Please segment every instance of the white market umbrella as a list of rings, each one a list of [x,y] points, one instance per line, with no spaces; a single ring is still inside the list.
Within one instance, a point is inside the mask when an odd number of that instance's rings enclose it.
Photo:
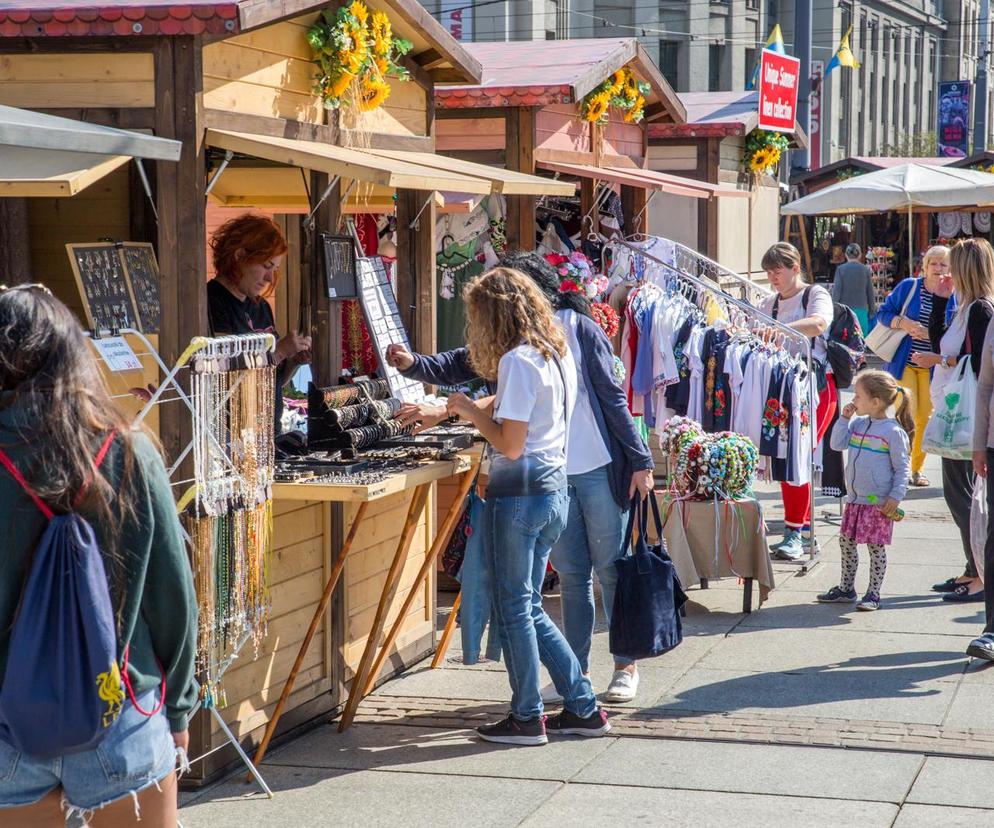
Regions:
[[[841,215],[875,213],[906,210],[908,214],[909,270],[911,266],[913,243],[912,213],[916,210],[930,210],[969,209],[986,206],[994,208],[994,174],[966,169],[910,163],[856,176],[784,205],[781,213],[791,215]]]

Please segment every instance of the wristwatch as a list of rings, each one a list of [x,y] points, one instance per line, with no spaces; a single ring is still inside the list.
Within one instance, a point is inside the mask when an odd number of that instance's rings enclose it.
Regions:
[[[945,368],[950,368],[951,367],[949,363],[949,357],[943,355],[940,360],[941,366]]]

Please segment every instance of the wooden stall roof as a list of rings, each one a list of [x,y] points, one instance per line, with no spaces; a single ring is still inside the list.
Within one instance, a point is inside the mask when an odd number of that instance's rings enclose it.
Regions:
[[[283,20],[319,11],[330,6],[327,2],[308,0],[201,0],[195,3],[176,0],[98,0],[91,4],[70,4],[56,0],[0,0],[0,38],[99,36],[109,37],[200,35],[217,40],[248,32]],[[481,65],[428,12],[417,0],[372,0],[370,7],[384,11],[390,16],[394,32],[415,44],[411,57],[438,83],[478,83],[481,78]]]
[[[435,89],[436,106],[442,109],[482,108],[511,106],[522,107],[538,107],[579,101],[619,69],[630,64],[638,78],[651,84],[651,92],[647,99],[646,120],[682,123],[687,119],[684,105],[636,38],[593,38],[549,41],[538,44],[532,41],[466,44],[472,55],[481,62],[483,75],[479,84]]]
[[[712,92],[682,93],[678,96],[686,111],[686,123],[651,123],[648,128],[648,139],[698,138],[720,138],[746,135],[758,126],[758,91],[742,92]],[[794,131],[790,138],[792,148],[806,148],[807,138],[799,124],[795,121]]]
[[[647,190],[656,190],[693,198],[730,197],[749,198],[749,192],[641,168],[599,167],[584,164],[564,163],[540,160],[538,166],[557,172]]]
[[[68,197],[76,194],[131,160],[129,156],[110,156],[76,152],[7,146],[0,153],[0,197]]]
[[[940,166],[948,166],[967,167],[966,159],[939,157],[923,157],[919,158],[878,156],[853,156],[807,171],[799,172],[792,175],[789,182],[792,186],[799,185],[808,193],[841,181],[840,174],[846,171],[870,172],[895,166],[913,163]]]

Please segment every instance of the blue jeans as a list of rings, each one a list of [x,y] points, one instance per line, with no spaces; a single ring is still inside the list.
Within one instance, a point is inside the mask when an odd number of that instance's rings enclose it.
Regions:
[[[128,700],[123,706],[120,714],[94,749],[47,760],[36,759],[20,752],[5,741],[0,740],[0,809],[34,804],[54,789],[61,787],[68,807],[76,812],[98,809],[130,794],[139,792],[169,775],[176,767],[177,755],[164,710],[151,717],[145,717]],[[157,688],[139,697],[138,702],[144,710],[153,710],[157,701]]]
[[[624,555],[622,550],[625,512],[617,506],[611,491],[607,465],[586,473],[569,477],[569,509],[566,527],[551,550],[551,563],[560,576],[564,633],[585,674],[589,671],[589,656],[596,612],[592,574],[596,572],[601,588],[604,616],[610,624],[617,579],[615,561]],[[619,665],[633,664],[631,660],[615,656],[615,663]]]
[[[501,624],[501,639],[512,693],[511,714],[519,720],[529,720],[541,715],[543,711],[540,689],[540,662],[546,666],[567,710],[582,717],[590,716],[598,709],[590,682],[583,677],[579,662],[560,631],[543,609],[541,590],[550,550],[565,525],[568,503],[566,489],[555,493],[524,496],[493,497],[487,500],[485,510],[485,556],[493,574],[494,610]]]

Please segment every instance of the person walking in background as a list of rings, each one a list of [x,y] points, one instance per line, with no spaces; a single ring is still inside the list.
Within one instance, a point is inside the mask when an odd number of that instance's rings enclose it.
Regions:
[[[857,544],[867,544],[870,553],[871,569],[867,591],[856,608],[869,611],[878,609],[887,563],[886,548],[892,541],[893,523],[906,492],[910,462],[909,439],[916,428],[910,413],[910,395],[891,375],[880,370],[863,371],[856,379],[854,400],[845,406],[832,431],[831,444],[836,451],[847,450],[846,477],[847,494],[841,529],[842,576],[839,585],[816,598],[822,603],[847,603],[856,601],[855,578],[858,566]],[[895,418],[889,416],[890,406],[897,406]]]
[[[496,397],[478,404],[460,392],[447,398],[448,412],[474,424],[493,449],[484,513],[484,559],[492,574],[493,610],[500,623],[502,644],[512,691],[510,715],[498,723],[477,728],[484,741],[522,745],[545,745],[548,732],[597,737],[611,730],[606,715],[598,707],[590,683],[564,636],[543,609],[541,589],[551,548],[566,525],[569,506],[566,442],[577,393],[577,372],[563,331],[554,316],[551,304],[530,278],[516,270],[497,268],[471,281],[465,289],[469,359],[479,375],[496,387]],[[564,712],[544,718],[540,684],[540,662],[545,665],[564,702]]]
[[[988,326],[994,313],[994,248],[984,239],[965,239],[952,248],[949,259],[951,279],[941,281],[935,290],[929,328],[933,351],[913,353],[911,359],[916,366],[933,369],[931,388],[933,406],[941,405],[945,386],[952,376],[960,359],[969,359],[974,375],[979,375],[983,345]],[[934,591],[944,593],[943,600],[958,602],[984,601],[984,590],[973,558],[970,531],[970,517],[975,476],[972,460],[941,459],[944,499],[960,532],[966,563],[963,573],[933,586]]]
[[[28,755],[0,736],[0,824],[13,828],[65,826],[67,814],[92,814],[95,826],[177,826],[177,749],[186,750],[188,718],[199,696],[194,674],[197,610],[192,575],[167,475],[157,448],[146,434],[135,430],[110,399],[82,328],[67,307],[37,284],[0,289],[0,445],[11,466],[0,470],[0,535],[3,539],[0,575],[0,671],[6,671],[11,635],[30,562],[51,514],[77,513],[91,525],[102,554],[116,626],[118,661],[130,684],[128,699],[120,685],[106,689],[121,700],[121,709],[95,747],[44,760]],[[51,727],[40,707],[37,728]],[[94,461],[102,445],[110,447],[101,463]],[[73,676],[60,676],[61,683],[79,680]]]
[[[876,304],[870,268],[859,261],[861,254],[860,246],[852,242],[845,249],[846,262],[836,269],[831,294],[833,302],[848,305],[857,316],[864,335],[869,332],[871,319],[876,316]]]
[[[930,387],[932,369],[916,365],[912,358],[914,354],[932,352],[928,329],[935,292],[943,285],[947,293],[952,288],[949,273],[949,248],[941,245],[932,247],[923,255],[923,277],[901,280],[877,311],[876,323],[906,333],[892,360],[883,367],[910,392],[915,429],[911,452],[911,486],[926,487],[931,483],[923,472],[925,454],[922,448],[923,434],[932,410]]]
[[[988,478],[989,469],[994,467],[994,417],[991,412],[994,407],[994,324],[988,326],[982,350],[982,362],[978,382],[974,430],[973,469],[978,476],[987,479],[986,495],[989,516],[994,503],[994,486]],[[984,553],[984,572],[983,591],[985,603],[985,624],[982,634],[971,642],[966,651],[968,655],[994,662],[994,520],[988,519]]]

